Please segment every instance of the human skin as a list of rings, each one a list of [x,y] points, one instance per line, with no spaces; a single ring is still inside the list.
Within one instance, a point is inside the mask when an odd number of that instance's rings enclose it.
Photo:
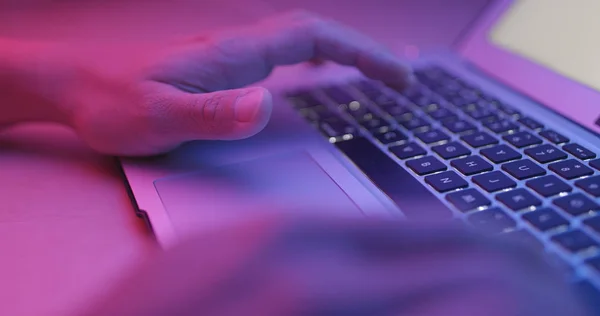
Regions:
[[[85,316],[108,315],[258,315],[262,316],[297,315],[464,315],[499,316],[560,315],[585,316],[585,311],[561,277],[536,254],[518,246],[483,237],[445,224],[407,223],[388,220],[365,219],[360,221],[336,218],[291,218],[272,213],[229,224],[218,231],[194,237],[146,262],[109,292],[99,296],[77,314]],[[162,50],[144,55],[122,53],[124,69],[116,74],[77,54],[78,50],[64,43],[29,43],[5,40],[0,43],[0,86],[4,100],[0,105],[0,125],[7,126],[32,121],[47,121],[69,126],[92,148],[106,155],[139,156],[165,153],[190,140],[231,140],[249,137],[260,131],[268,121],[273,104],[269,92],[261,87],[245,87],[267,77],[274,67],[319,59],[356,67],[366,75],[399,90],[411,84],[410,69],[377,43],[333,21],[305,12],[294,12],[264,20],[252,26],[203,35],[168,45]]]

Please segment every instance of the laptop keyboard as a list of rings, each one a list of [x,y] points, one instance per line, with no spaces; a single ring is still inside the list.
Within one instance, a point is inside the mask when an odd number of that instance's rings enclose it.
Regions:
[[[528,243],[548,253],[553,262],[569,271],[578,268],[600,274],[600,206],[597,199],[600,195],[600,162],[595,152],[577,143],[570,137],[561,133],[478,89],[469,83],[439,67],[430,66],[414,71],[419,83],[401,94],[389,90],[370,80],[362,79],[339,85],[322,87],[289,94],[290,100],[303,117],[313,124],[384,192],[403,209],[407,190],[414,194],[426,193],[435,196],[435,202],[425,201],[421,210],[439,207],[439,216],[453,216],[464,220],[468,224],[493,234],[499,233]],[[407,172],[415,182],[398,183],[394,178],[407,182]],[[577,280],[577,276],[573,273],[570,278]],[[409,218],[420,214],[406,214]]]

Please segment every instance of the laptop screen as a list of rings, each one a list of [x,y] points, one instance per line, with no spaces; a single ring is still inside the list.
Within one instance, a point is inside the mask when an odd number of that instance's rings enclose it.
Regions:
[[[516,0],[492,29],[488,36],[491,42],[502,48],[536,63],[595,90],[600,91],[600,0]]]

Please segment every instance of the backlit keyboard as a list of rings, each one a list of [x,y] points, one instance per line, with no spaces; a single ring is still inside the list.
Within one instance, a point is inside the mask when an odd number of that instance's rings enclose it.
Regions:
[[[501,233],[526,242],[546,252],[558,266],[567,267],[573,281],[581,280],[573,269],[584,269],[600,274],[600,172],[600,160],[595,152],[577,143],[572,135],[565,135],[480,90],[476,87],[439,67],[432,66],[414,71],[419,83],[401,94],[389,90],[373,81],[362,79],[339,85],[319,87],[312,90],[296,91],[287,95],[295,108],[341,151],[402,209],[405,202],[400,189],[416,195],[428,191],[436,198],[424,202],[424,207],[435,214],[437,207],[440,216],[458,217],[473,226],[492,233]],[[418,188],[410,183],[396,183],[409,176],[419,182]],[[444,213],[449,207],[453,214]],[[406,214],[409,218],[420,214]]]

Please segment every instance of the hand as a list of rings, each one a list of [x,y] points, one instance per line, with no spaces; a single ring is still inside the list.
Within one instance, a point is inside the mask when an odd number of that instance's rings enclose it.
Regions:
[[[128,75],[115,78],[103,74],[102,70],[84,66],[73,73],[67,93],[60,102],[70,118],[70,124],[91,147],[103,153],[132,156],[157,154],[168,151],[187,141],[202,139],[227,140],[246,138],[262,130],[269,119],[272,103],[270,93],[261,87],[247,88],[243,87],[266,78],[275,66],[294,64],[316,59],[325,59],[345,65],[355,66],[367,76],[382,81],[395,89],[401,89],[411,82],[411,72],[383,47],[366,37],[335,22],[317,17],[309,13],[298,11],[267,19],[250,27],[228,30],[192,39],[152,55],[136,56]]]
[[[271,216],[262,219],[238,223],[217,232],[196,237],[176,247],[138,269],[109,295],[103,298],[85,316],[108,315],[148,316],[157,315],[205,315],[209,316],[246,315],[276,316],[323,315],[499,316],[543,315],[548,316],[582,316],[587,315],[559,276],[536,254],[518,246],[471,234],[458,228],[441,225],[408,223],[370,219],[359,220],[337,219],[289,219]]]

